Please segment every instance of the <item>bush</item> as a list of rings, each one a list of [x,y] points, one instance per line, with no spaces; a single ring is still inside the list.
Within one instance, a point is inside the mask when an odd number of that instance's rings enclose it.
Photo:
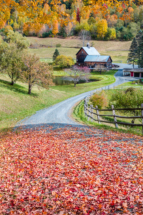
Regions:
[[[131,87],[129,88],[125,91],[126,95],[128,93],[133,94],[135,90],[135,88]]]
[[[97,105],[99,109],[100,109],[106,106],[107,106],[107,99],[103,90],[102,92],[98,94],[93,94],[95,95],[91,96],[90,100],[92,104],[95,108]]]
[[[74,66],[74,61],[71,57],[63,56],[65,55],[61,55],[57,57],[56,58],[54,62],[54,65],[59,66],[61,68],[68,68],[72,66],[73,64]]]
[[[56,47],[61,47],[61,44],[56,44]]]

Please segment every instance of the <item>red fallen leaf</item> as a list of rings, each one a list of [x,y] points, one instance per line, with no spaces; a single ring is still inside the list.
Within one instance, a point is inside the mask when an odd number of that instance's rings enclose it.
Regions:
[[[75,214],[75,210],[83,214],[85,210],[87,214],[94,214],[98,213],[105,214],[112,214],[119,210],[124,210],[124,213],[128,213],[128,209],[132,208],[140,213],[143,200],[142,195],[142,186],[143,182],[142,171],[142,153],[143,147],[141,143],[143,138],[127,134],[120,134],[109,131],[104,132],[104,137],[97,135],[102,130],[90,129],[86,129],[82,135],[78,133],[79,128],[65,129],[49,130],[49,134],[43,131],[44,130],[31,132],[26,131],[22,132],[17,135],[12,133],[8,136],[0,140],[1,153],[0,162],[0,215],[8,212],[13,206],[13,213],[23,213],[28,214],[30,210],[34,213],[44,214],[45,212],[51,214],[58,214],[61,210],[66,214],[68,213]],[[88,137],[89,132],[91,136],[96,134],[96,136]],[[120,147],[120,151],[115,149]],[[22,208],[25,208],[24,213]],[[134,140],[132,144],[132,139]]]
[[[15,205],[13,200],[11,200],[10,203],[13,208],[14,206]]]

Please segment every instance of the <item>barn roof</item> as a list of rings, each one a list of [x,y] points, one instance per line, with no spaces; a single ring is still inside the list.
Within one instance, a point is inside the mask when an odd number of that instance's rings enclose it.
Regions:
[[[107,62],[110,57],[111,56],[107,56],[93,55],[87,55],[84,61],[85,62]]]
[[[88,55],[100,55],[98,51],[93,47],[82,47],[77,53],[77,55],[82,48],[83,48]]]

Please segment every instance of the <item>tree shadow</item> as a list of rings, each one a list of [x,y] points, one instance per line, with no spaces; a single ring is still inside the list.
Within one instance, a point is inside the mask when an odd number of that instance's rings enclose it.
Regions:
[[[31,96],[38,97],[38,94],[36,93],[31,93],[31,95],[28,94],[28,89],[24,89],[26,88],[22,86],[15,83],[14,85],[11,85],[11,83],[5,80],[0,79],[0,84],[2,84],[2,86],[9,90],[14,91],[12,92],[17,92],[18,93],[27,95]]]

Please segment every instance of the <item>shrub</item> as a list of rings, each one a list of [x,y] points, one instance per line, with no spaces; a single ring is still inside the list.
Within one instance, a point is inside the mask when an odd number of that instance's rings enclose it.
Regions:
[[[103,90],[102,92],[98,94],[93,94],[95,95],[91,96],[90,100],[92,104],[95,108],[97,105],[99,109],[100,109],[106,106],[107,106],[107,99]]]
[[[126,95],[128,93],[133,94],[135,90],[135,88],[131,87],[129,88],[125,91]]]
[[[42,38],[44,38],[48,37],[52,35],[52,31],[48,31],[50,32],[46,32],[42,33]]]
[[[63,56],[65,55],[61,55],[57,57],[56,58],[54,62],[54,65],[56,65],[60,67],[61,68],[68,68],[72,66],[73,64],[74,66],[74,61],[71,57]]]
[[[56,44],[56,47],[61,47],[61,44]]]

